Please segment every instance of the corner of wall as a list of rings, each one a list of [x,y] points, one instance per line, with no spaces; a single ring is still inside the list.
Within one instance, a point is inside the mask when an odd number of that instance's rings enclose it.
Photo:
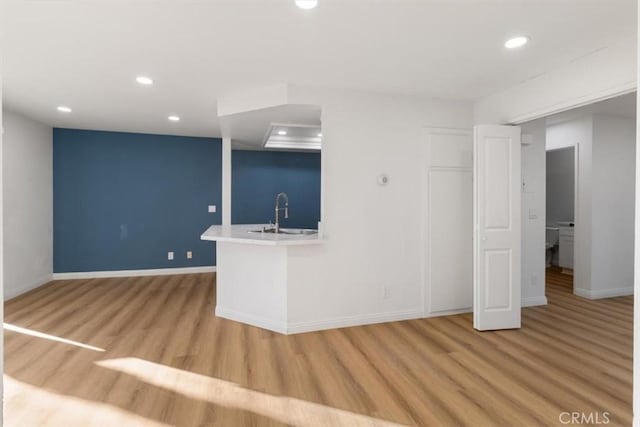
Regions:
[[[3,299],[11,298],[49,282],[53,272],[53,132],[52,127],[15,112],[8,112],[5,108],[4,112],[3,156],[2,173],[3,177],[2,190],[4,198],[2,224],[4,231],[2,240],[4,269],[2,269],[4,282]]]

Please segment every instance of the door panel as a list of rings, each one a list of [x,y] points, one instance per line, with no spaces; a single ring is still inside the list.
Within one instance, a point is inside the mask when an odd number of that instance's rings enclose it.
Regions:
[[[452,310],[470,309],[472,305],[472,211],[472,170],[434,170],[429,173],[429,207],[430,205],[429,238],[431,256],[428,268],[430,277],[429,300],[428,309],[430,313],[444,312]]]
[[[486,178],[486,183],[484,187],[485,205],[485,214],[484,216],[485,228],[489,229],[502,228],[510,228],[511,210],[511,204],[509,187],[510,183],[509,178],[510,171],[512,167],[511,160],[511,145],[509,139],[501,138],[487,138],[485,142],[486,146],[485,164]]]
[[[434,133],[430,134],[428,143],[429,159],[429,166],[434,167],[461,168],[472,168],[473,155],[472,134],[468,131],[461,131],[466,133],[462,134],[448,133]]]
[[[485,254],[485,281],[487,286],[487,290],[485,294],[485,308],[494,310],[497,309],[511,309],[511,291],[512,287],[511,272],[511,250],[488,250]]]
[[[473,137],[471,130],[447,129],[428,129],[426,141],[425,204],[425,264],[424,268],[425,286],[425,310],[428,317],[463,311],[471,311],[473,296],[473,197],[472,170]]]
[[[521,323],[520,304],[521,284],[521,199],[520,128],[511,126],[476,126],[474,136],[474,269],[474,328],[482,330],[519,328]]]

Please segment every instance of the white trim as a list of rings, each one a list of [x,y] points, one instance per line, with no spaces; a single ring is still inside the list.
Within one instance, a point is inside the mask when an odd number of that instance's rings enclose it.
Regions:
[[[237,311],[232,309],[225,308],[217,305],[215,309],[215,315],[219,317],[258,327],[283,334],[287,334],[287,326],[286,322]]]
[[[4,300],[6,301],[14,298],[46,284],[53,280],[51,274],[47,274],[31,282],[25,286],[18,289],[8,289],[5,285],[5,289]]]
[[[545,305],[549,304],[546,296],[537,296],[533,297],[523,298],[521,302],[521,307],[528,307]]]
[[[580,288],[574,288],[574,294],[578,296],[590,299],[597,299],[634,295],[634,290],[633,285],[629,287],[598,290],[592,290]]]
[[[167,268],[159,269],[122,270],[112,271],[100,271],[80,272],[58,273],[53,273],[53,280],[87,279],[96,278],[136,277],[145,276],[168,275],[188,274],[209,273],[217,271],[215,266],[206,266],[204,267]]]
[[[445,310],[425,313],[424,317],[427,318],[447,316],[462,314],[466,313],[470,313],[474,312],[472,307],[468,307],[468,308],[457,309],[451,310]]]
[[[287,333],[292,334],[322,330],[364,325],[423,318],[425,314],[421,308],[416,310],[410,310],[358,315],[352,316],[348,316],[330,319],[314,321],[287,323]]]
[[[637,81],[630,81],[597,91],[578,97],[574,97],[549,105],[544,106],[510,118],[507,121],[507,123],[517,125],[534,120],[577,108],[606,100],[631,93],[637,90]]]
[[[219,317],[247,324],[269,330],[285,335],[309,332],[323,330],[372,324],[423,318],[424,314],[422,310],[411,310],[363,315],[349,316],[323,320],[314,321],[289,323],[285,321],[258,316],[219,306],[216,306],[215,315]]]

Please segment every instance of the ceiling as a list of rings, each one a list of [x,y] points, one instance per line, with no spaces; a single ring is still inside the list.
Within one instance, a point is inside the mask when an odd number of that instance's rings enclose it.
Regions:
[[[546,123],[552,125],[575,119],[582,116],[595,114],[634,119],[638,116],[636,115],[637,107],[637,92],[627,94],[588,105],[552,115],[546,118]]]
[[[320,0],[316,10],[299,10],[291,0],[130,1],[2,0],[0,28],[3,46],[2,73],[6,106],[53,126],[200,136],[218,136],[222,133],[216,113],[216,98],[236,91],[282,83],[472,100],[524,81],[589,53],[622,40],[636,40],[636,1],[628,0]],[[518,51],[503,49],[504,40],[519,33],[531,36],[531,43]],[[150,75],[156,83],[145,88],[134,81],[138,74]],[[74,110],[69,114],[57,113],[56,106],[64,103]],[[172,123],[167,120],[169,113],[181,116],[180,122]]]
[[[219,119],[221,130],[225,135],[233,135],[233,149],[256,150],[262,150],[267,134],[273,124],[293,124],[309,126],[321,128],[321,112],[319,106],[288,104],[282,106],[267,108],[226,116]]]
[[[270,126],[264,142],[264,148],[269,149],[285,151],[294,150],[298,151],[301,150],[313,152],[321,150],[322,144],[322,128],[318,126],[301,125],[297,124],[293,125],[289,124],[272,123]]]

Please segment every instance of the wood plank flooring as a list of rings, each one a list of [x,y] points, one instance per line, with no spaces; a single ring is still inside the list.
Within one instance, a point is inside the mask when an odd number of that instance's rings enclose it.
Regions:
[[[284,336],[215,317],[215,274],[53,282],[5,304],[5,426],[168,426],[374,425],[513,426],[560,425],[560,413],[579,411],[602,418],[605,410],[613,425],[632,425],[632,296],[591,301],[577,297],[551,272],[547,290],[549,306],[523,309],[523,327],[519,330],[480,333],[473,330],[471,314],[375,325],[288,336]]]

